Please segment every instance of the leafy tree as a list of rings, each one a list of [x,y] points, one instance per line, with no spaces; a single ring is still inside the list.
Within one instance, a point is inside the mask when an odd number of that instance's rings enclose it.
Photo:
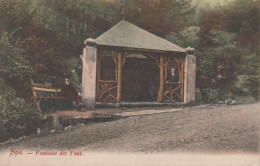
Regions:
[[[6,135],[1,135],[0,140],[3,141],[10,137],[17,137],[33,132],[39,123],[40,115],[36,114],[29,103],[27,105],[25,99],[17,97],[19,96],[24,96],[24,83],[31,77],[35,74],[34,70],[32,68],[26,60],[22,57],[19,49],[11,44],[10,41],[11,34],[5,32],[1,34],[0,43],[0,90],[0,125],[1,127],[0,132]]]
[[[41,77],[45,78],[52,77],[58,74],[59,75],[63,75],[64,71],[61,57],[57,54],[56,50],[47,39],[40,37],[35,36],[33,35],[21,41],[22,40],[17,40],[16,43],[16,47],[17,45],[20,49],[22,54],[29,64],[36,72],[41,74]]]
[[[170,32],[170,33],[166,35],[166,39],[167,39],[172,42],[184,48],[191,47],[196,49],[197,50],[199,49],[200,35],[199,37],[200,31],[200,27],[198,26],[190,26],[188,27],[183,29],[183,30],[176,32]]]
[[[225,18],[227,21],[226,27],[228,31],[235,32],[237,33],[237,37],[236,40],[241,42],[242,44],[247,45],[257,45],[257,43],[259,39],[259,2],[255,0],[246,0],[248,1],[240,0],[236,0],[230,3],[229,4],[225,9]]]
[[[169,32],[174,30],[175,31],[183,29],[185,25],[189,25],[191,16],[195,8],[191,6],[191,0],[185,0],[181,1],[177,0],[155,0],[151,1],[133,0],[135,1],[127,0],[125,6],[127,7],[125,10],[126,15],[126,19],[138,25],[147,30],[160,36],[163,36]]]
[[[241,62],[239,66],[237,66],[237,69],[235,75],[236,77],[235,82],[233,90],[232,88],[234,94],[240,94],[237,96],[251,96],[258,100],[259,100],[259,96],[260,92],[259,90],[260,80],[260,70],[259,72],[260,64],[259,55],[257,51],[254,53],[252,53],[252,50],[247,49],[242,51],[243,56],[241,56]]]
[[[0,74],[5,84],[10,84],[16,89],[18,93],[22,94],[22,92],[18,89],[22,89],[25,90],[19,86],[23,86],[25,81],[28,81],[28,78],[32,77],[35,73],[33,69],[25,58],[21,55],[21,51],[10,43],[10,37],[13,35],[6,32],[5,32],[1,34],[0,43]]]

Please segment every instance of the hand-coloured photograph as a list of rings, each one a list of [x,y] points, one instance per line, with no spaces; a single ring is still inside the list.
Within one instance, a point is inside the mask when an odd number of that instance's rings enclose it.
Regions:
[[[260,0],[0,0],[0,166],[149,166],[260,166],[260,101],[260,97],[259,14]]]

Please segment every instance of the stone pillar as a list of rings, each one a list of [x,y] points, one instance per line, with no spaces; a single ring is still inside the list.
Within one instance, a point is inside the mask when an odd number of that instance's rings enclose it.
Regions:
[[[195,102],[195,91],[196,73],[196,57],[194,56],[195,50],[196,49],[192,48],[189,47],[185,49],[187,54],[185,59],[184,76],[184,102],[185,104]]]
[[[83,60],[82,67],[82,99],[87,108],[93,109],[95,107],[96,87],[96,72],[97,54],[96,41],[93,39],[88,38],[84,43],[86,46],[83,50],[83,55],[82,62]]]

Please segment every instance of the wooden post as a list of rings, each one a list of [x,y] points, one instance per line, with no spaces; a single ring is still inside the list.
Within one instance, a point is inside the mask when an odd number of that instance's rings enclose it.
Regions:
[[[183,102],[184,96],[184,59],[182,59],[181,68],[181,99]]]
[[[119,52],[118,57],[118,69],[117,73],[118,71],[117,77],[118,75],[117,84],[117,102],[120,102],[121,98],[121,80],[122,76],[121,78],[122,72],[122,52]]]
[[[101,65],[100,67],[101,63],[100,65],[101,61],[101,56],[97,54],[97,64],[96,71],[97,69],[97,74],[96,79],[97,77],[96,90],[97,90],[96,93],[97,93],[96,96],[100,96],[99,95],[100,91],[99,93],[100,86],[99,88],[100,84],[100,69]]]
[[[34,85],[32,78],[30,80],[31,88],[33,96],[33,101],[36,108],[36,111],[40,113],[42,113],[41,109],[40,108],[39,104],[37,100],[37,96],[35,91],[33,89],[33,83]]]
[[[158,95],[157,101],[160,102],[162,102],[163,95],[164,81],[164,68],[163,67],[164,63],[164,59],[162,55],[160,57],[160,67],[159,65],[160,69],[160,85]]]

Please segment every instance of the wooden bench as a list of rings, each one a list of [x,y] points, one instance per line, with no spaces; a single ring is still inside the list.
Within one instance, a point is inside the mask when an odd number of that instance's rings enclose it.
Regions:
[[[34,107],[35,107],[37,112],[42,113],[42,112],[40,108],[40,101],[43,100],[69,100],[73,101],[74,100],[70,98],[60,97],[59,94],[61,91],[62,90],[58,88],[54,88],[49,84],[45,84],[37,83],[33,82],[33,79],[30,79],[30,84],[32,93],[33,103]],[[48,96],[37,96],[37,91],[49,92],[50,95]]]

